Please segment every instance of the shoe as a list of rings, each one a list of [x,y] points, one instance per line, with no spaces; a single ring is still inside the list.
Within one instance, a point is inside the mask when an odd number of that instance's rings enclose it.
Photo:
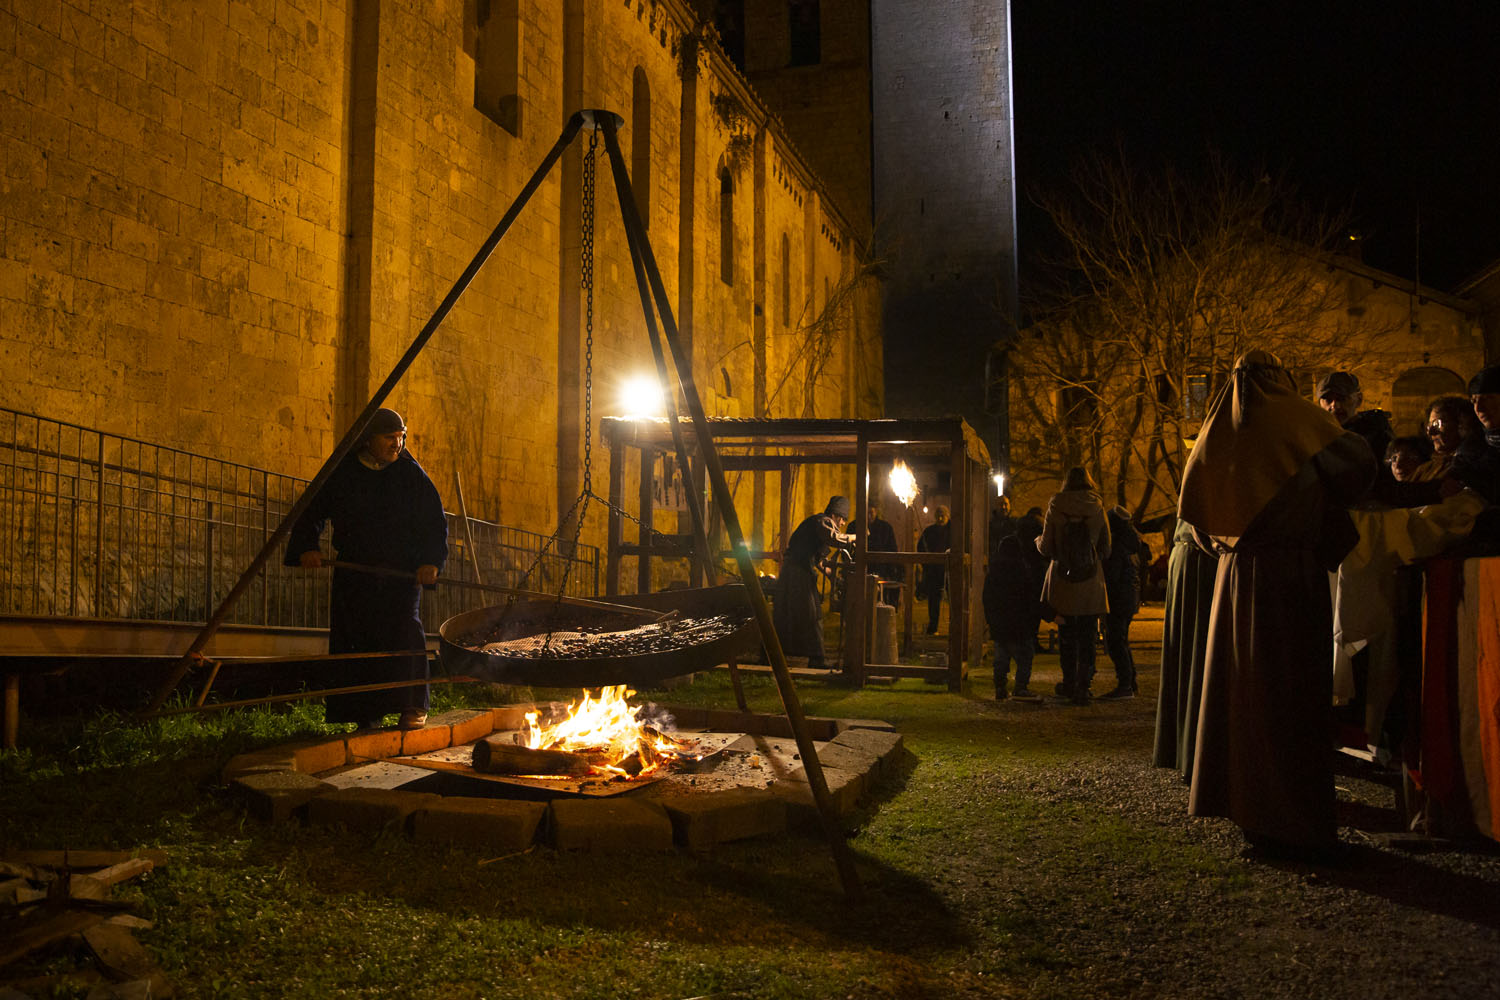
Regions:
[[[399,728],[403,730],[410,730],[419,729],[425,726],[428,718],[427,712],[417,709],[407,709],[402,712],[399,722]]]
[[[1092,703],[1092,697],[1090,693],[1087,689],[1081,689],[1073,692],[1070,699],[1073,705],[1086,706]]]
[[[358,724],[358,728],[362,730],[372,730],[384,728],[384,716],[380,717],[373,717],[363,721]]]
[[[1125,700],[1135,697],[1135,691],[1131,688],[1122,686],[1114,689],[1100,696],[1101,700]]]
[[[1008,696],[1005,684],[1003,683],[996,685],[995,696],[995,701],[1002,701],[1006,700]]]
[[[1018,687],[1011,696],[1014,700],[1039,701],[1041,696],[1035,694],[1025,687]]]

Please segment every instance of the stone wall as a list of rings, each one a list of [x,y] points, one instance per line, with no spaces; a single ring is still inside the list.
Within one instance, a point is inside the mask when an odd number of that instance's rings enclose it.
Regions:
[[[626,121],[620,140],[629,169],[648,172],[647,219],[652,246],[710,413],[878,416],[876,285],[860,280],[836,303],[846,335],[810,393],[794,371],[775,400],[765,387],[788,368],[799,337],[861,257],[864,243],[749,85],[704,36],[685,0],[437,0],[360,0],[320,4],[251,0],[222,7],[144,2],[79,9],[61,2],[0,14],[0,130],[6,154],[0,228],[0,405],[309,477],[424,324],[580,106],[617,109]],[[583,138],[569,149],[388,400],[411,424],[410,446],[454,509],[457,472],[471,515],[548,533],[581,487],[585,304],[578,284]],[[616,412],[614,394],[624,375],[654,370],[610,175],[600,143],[593,328],[593,416]],[[479,16],[514,17],[516,81],[511,120],[476,108],[476,84],[493,67]],[[733,176],[735,281],[720,279],[720,168]],[[792,322],[767,325],[769,286],[780,279],[782,234],[790,245]],[[592,485],[604,492],[608,457],[595,448]],[[603,543],[603,518],[589,518],[583,540]]]

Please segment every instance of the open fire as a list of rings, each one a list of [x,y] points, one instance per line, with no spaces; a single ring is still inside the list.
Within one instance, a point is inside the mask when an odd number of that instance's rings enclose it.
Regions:
[[[543,725],[539,711],[526,714],[526,728],[506,736],[494,735],[474,744],[473,767],[488,773],[541,778],[570,779],[600,777],[630,780],[651,774],[678,760],[697,761],[695,743],[668,735],[640,718],[643,708],[628,703],[635,691],[623,685],[602,688],[597,697],[585,690],[580,701],[569,704],[561,720]]]

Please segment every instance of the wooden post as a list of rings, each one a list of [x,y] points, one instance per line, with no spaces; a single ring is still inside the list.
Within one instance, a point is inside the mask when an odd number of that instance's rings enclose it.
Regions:
[[[12,750],[17,744],[19,724],[19,710],[20,676],[19,672],[6,672],[4,679],[3,736],[3,748]]]
[[[853,577],[846,587],[845,656],[844,670],[857,686],[863,687],[870,647],[867,641],[867,623],[873,620],[873,609],[867,614],[867,592],[871,586],[868,574],[868,537],[869,527],[868,506],[869,438],[863,430],[856,437],[856,477],[853,515],[858,519],[860,530],[855,542]]]
[[[615,596],[619,595],[621,551],[623,538],[623,515],[619,512],[623,507],[623,494],[625,455],[625,444],[619,437],[619,428],[615,426],[615,433],[611,439],[609,449],[610,456],[608,532],[606,573],[606,596]]]
[[[945,574],[949,590],[950,617],[948,643],[948,685],[950,691],[957,692],[962,688],[968,623],[966,614],[968,591],[966,572],[967,536],[971,518],[968,509],[970,497],[967,455],[961,432],[953,443],[950,452],[950,541]]]
[[[651,560],[654,553],[654,501],[652,489],[658,452],[643,445],[640,450],[640,473],[638,485],[638,500],[640,524],[638,532],[638,558],[636,592],[642,594],[651,593]]]

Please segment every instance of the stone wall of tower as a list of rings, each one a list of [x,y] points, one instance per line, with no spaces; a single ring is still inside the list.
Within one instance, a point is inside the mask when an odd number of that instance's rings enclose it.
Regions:
[[[999,455],[993,418],[985,416],[983,368],[987,346],[1011,332],[1015,306],[1015,208],[1008,2],[965,0],[873,0],[871,5],[874,142],[874,199],[877,230],[889,260],[885,322],[887,371],[901,371],[902,378],[888,380],[888,406],[893,415],[922,416],[958,411],[980,430],[993,454]]]

